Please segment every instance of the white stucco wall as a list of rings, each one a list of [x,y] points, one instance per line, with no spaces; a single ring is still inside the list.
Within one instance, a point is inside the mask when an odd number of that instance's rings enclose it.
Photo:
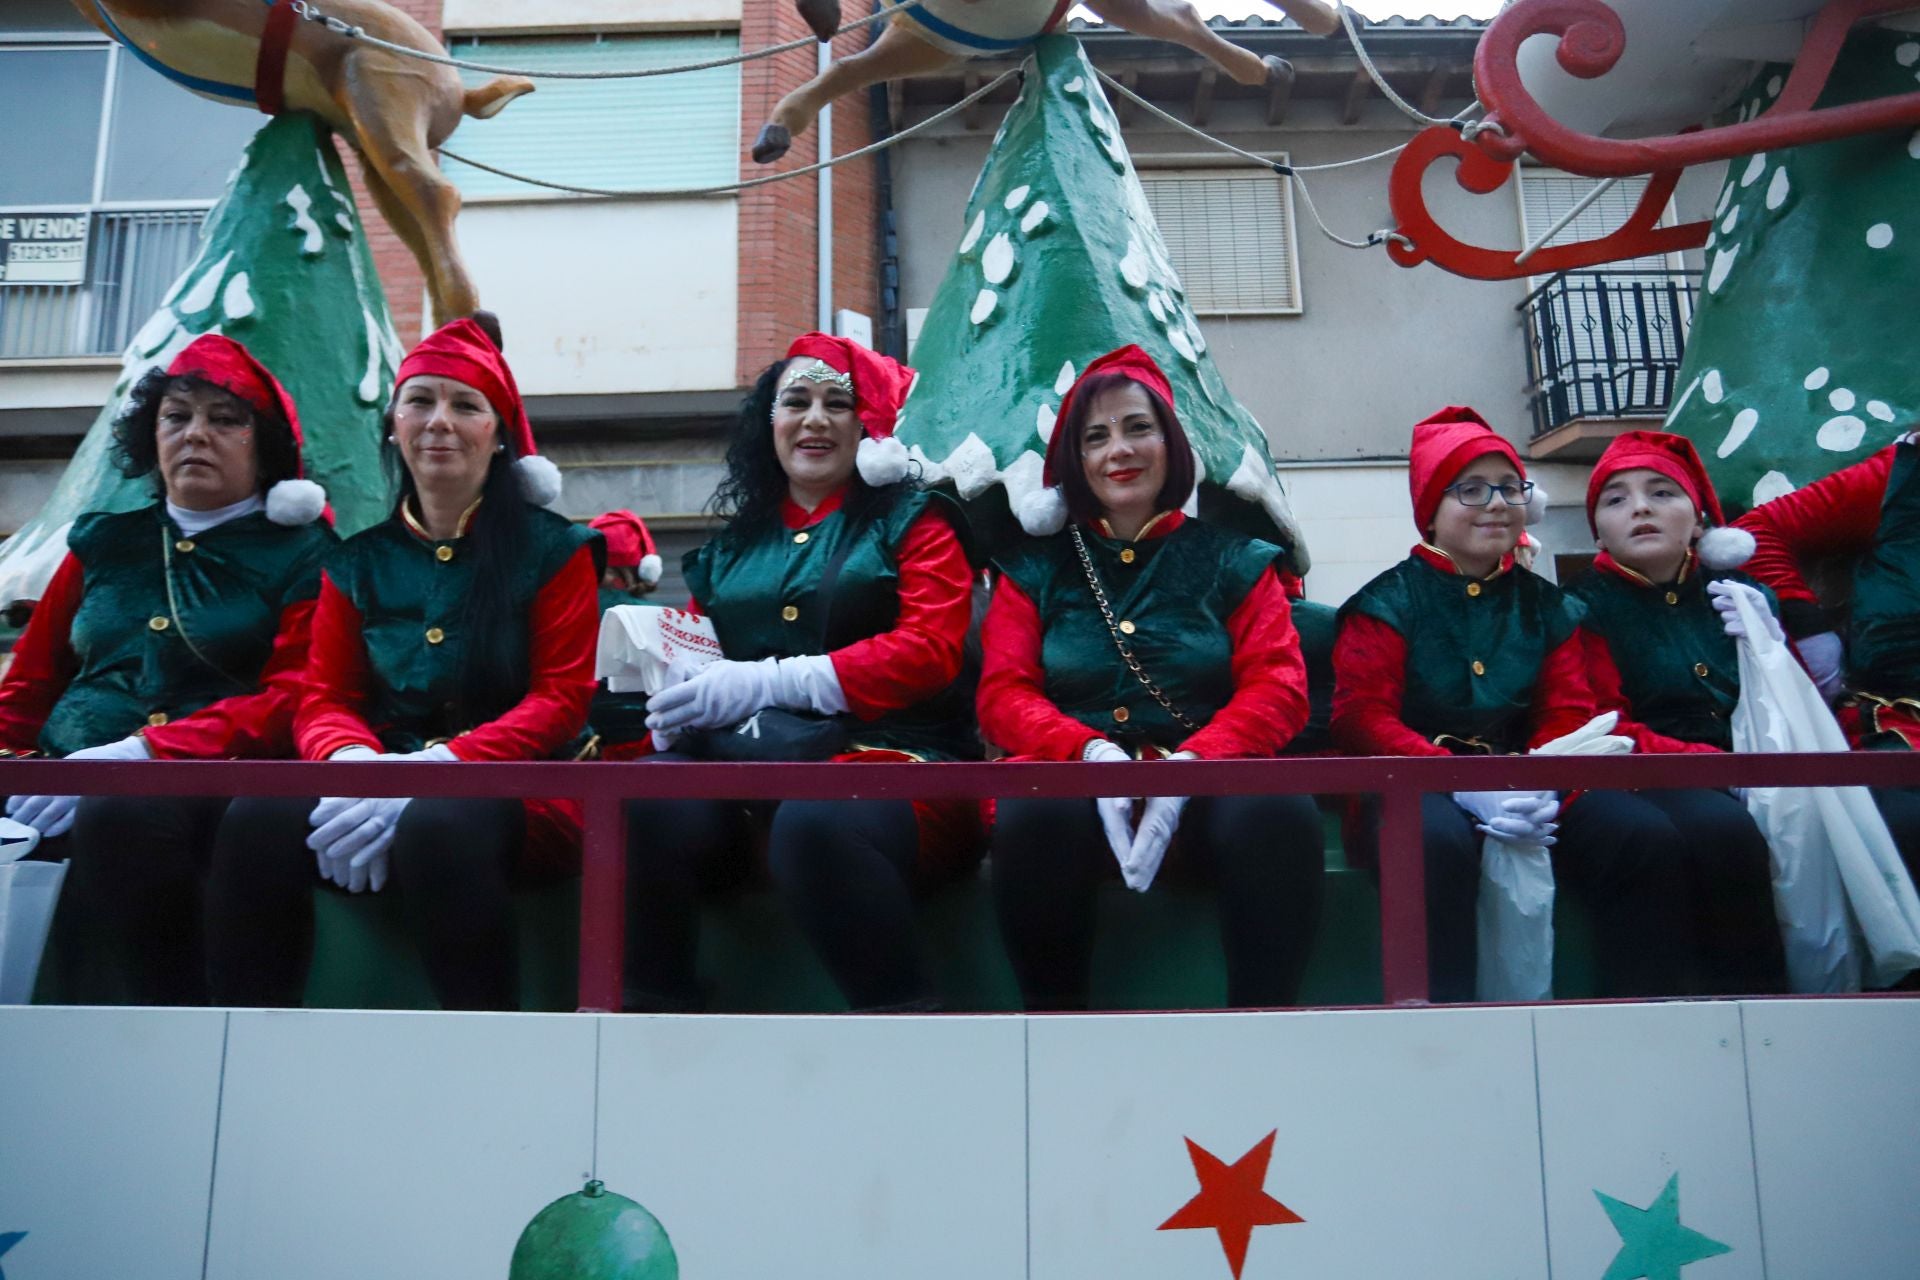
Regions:
[[[528,395],[550,395],[731,389],[735,384],[738,260],[736,206],[732,200],[473,202],[460,215],[461,241],[481,295],[501,315],[520,387]]]

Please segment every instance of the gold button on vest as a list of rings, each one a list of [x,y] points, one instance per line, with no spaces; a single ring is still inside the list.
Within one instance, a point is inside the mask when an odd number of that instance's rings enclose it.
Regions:
[[[1130,718],[1130,714],[1129,709],[1123,706],[1115,709],[1112,714],[1116,722],[1124,724],[1128,722]]]
[[[1468,582],[1466,589],[1468,597],[1477,597],[1482,594],[1483,586],[1478,582]]]
[[[806,530],[796,533],[793,540],[796,545],[805,545],[810,539],[810,534]]]
[[[1131,548],[1123,548],[1118,556],[1123,564],[1133,564],[1136,558],[1136,552]]]
[[[183,554],[190,553],[195,550],[196,544],[190,539],[183,538],[175,542],[174,546],[176,551]]]
[[[1135,633],[1137,629],[1134,623],[1129,620],[1123,620],[1118,624],[1118,628],[1123,634],[1131,635]]]
[[[163,727],[169,722],[169,718],[167,714],[163,712],[154,712],[147,719],[148,726],[153,727]]]
[[[436,560],[442,563],[450,562],[454,556],[454,551],[452,547],[448,545],[441,545],[435,549],[434,553]]]
[[[1472,664],[1471,668],[1475,676],[1484,676],[1486,669],[1484,663],[1479,660],[1475,660]]]
[[[785,621],[790,622],[796,621],[799,616],[799,611],[797,607],[792,605],[788,605],[782,608],[780,617]]]
[[[164,616],[155,616],[150,618],[149,625],[150,629],[156,632],[163,632],[167,630],[170,625],[170,621],[168,617]]]
[[[1697,677],[1705,678],[1709,673],[1709,669],[1706,663],[1696,663],[1693,669],[1694,673]]]
[[[1665,593],[1665,602],[1669,605],[1677,605],[1679,601],[1678,593],[1670,590]]]
[[[429,645],[439,645],[444,641],[445,633],[441,628],[433,627],[426,630],[425,639]]]

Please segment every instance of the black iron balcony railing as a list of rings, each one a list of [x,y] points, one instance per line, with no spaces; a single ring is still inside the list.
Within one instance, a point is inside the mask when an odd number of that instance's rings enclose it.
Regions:
[[[1563,271],[1539,286],[1518,307],[1525,320],[1529,396],[1536,439],[1578,418],[1664,417],[1671,402],[1699,289],[1699,272],[1671,270]]]

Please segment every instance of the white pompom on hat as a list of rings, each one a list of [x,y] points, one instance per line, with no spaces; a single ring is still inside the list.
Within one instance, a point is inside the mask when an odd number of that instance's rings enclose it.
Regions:
[[[284,526],[297,526],[310,523],[322,516],[327,507],[327,497],[323,488],[315,482],[304,479],[291,479],[278,482],[270,487],[266,497],[265,510],[269,521]]]
[[[1753,535],[1746,530],[1733,526],[1717,526],[1707,530],[1698,541],[1696,549],[1701,562],[1711,569],[1728,570],[1739,568],[1751,559],[1757,548]]]

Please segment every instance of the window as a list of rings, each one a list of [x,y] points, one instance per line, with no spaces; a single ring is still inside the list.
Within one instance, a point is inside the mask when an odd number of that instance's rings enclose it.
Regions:
[[[619,190],[658,190],[727,185],[737,180],[740,148],[740,77],[737,65],[667,76],[589,81],[537,80],[537,91],[516,100],[490,120],[465,120],[448,143],[450,150],[505,170],[548,181]],[[739,35],[732,33],[575,37],[453,38],[453,56],[492,65],[539,70],[600,70],[673,66],[729,56],[739,51]],[[445,169],[468,197],[552,198],[558,194],[449,160]],[[469,84],[485,83],[489,74],[461,72]]]
[[[1551,227],[1602,181],[1540,166],[1522,164],[1520,186],[1522,232],[1527,244]],[[1556,246],[1603,237],[1624,225],[1644,193],[1649,180],[1644,176],[1623,177],[1600,195],[1547,243]],[[1607,264],[1610,274],[1626,274],[1637,270],[1663,271],[1680,264],[1661,255]]]
[[[34,23],[35,5],[0,18],[0,118],[20,123],[0,133],[0,214],[67,215],[86,218],[87,246],[79,283],[0,282],[0,360],[118,355],[194,255],[200,227],[246,144],[265,118],[253,111],[203,100],[163,78],[113,43],[79,34],[48,37]]]
[[[1286,180],[1261,171],[1217,169],[1146,169],[1139,173],[1149,203],[1185,290],[1188,304],[1196,314],[1299,314],[1302,308],[1291,200]]]

